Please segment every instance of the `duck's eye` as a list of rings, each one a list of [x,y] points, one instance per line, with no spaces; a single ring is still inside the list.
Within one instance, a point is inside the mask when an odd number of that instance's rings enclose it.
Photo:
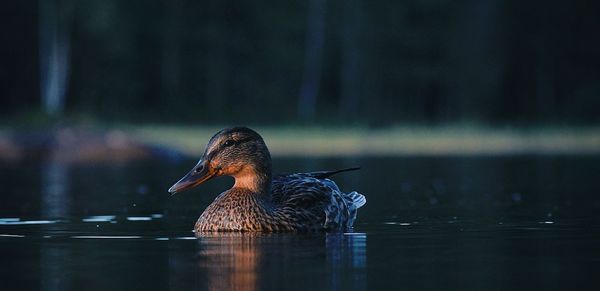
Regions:
[[[234,145],[235,143],[235,141],[230,139],[231,140],[226,140],[223,145],[224,147],[228,147]]]

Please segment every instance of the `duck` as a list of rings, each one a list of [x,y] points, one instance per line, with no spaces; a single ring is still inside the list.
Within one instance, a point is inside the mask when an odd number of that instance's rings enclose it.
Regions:
[[[255,131],[247,127],[240,126],[219,130],[209,141],[201,158],[194,167],[168,190],[171,195],[193,188],[215,177],[224,176],[234,177],[235,182],[231,188],[218,195],[199,217],[194,227],[195,233],[237,231],[246,232],[343,231],[351,231],[359,209],[367,202],[365,196],[355,191],[348,193],[342,192],[330,177],[338,173],[352,171],[359,168],[340,169],[342,170],[272,175],[271,155],[262,137]]]

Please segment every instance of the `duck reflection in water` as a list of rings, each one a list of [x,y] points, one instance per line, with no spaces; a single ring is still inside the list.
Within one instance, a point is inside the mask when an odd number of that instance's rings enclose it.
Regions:
[[[272,233],[247,233],[234,232],[230,233],[197,233],[199,246],[198,260],[199,272],[206,275],[205,288],[209,290],[252,290],[275,289],[307,289],[366,290],[366,235],[359,233],[322,233],[304,234]]]

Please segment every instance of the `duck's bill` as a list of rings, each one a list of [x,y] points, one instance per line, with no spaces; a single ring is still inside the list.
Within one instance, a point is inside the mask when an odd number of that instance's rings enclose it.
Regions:
[[[174,194],[178,193],[185,190],[195,187],[210,179],[216,175],[216,170],[209,165],[211,164],[204,161],[200,161],[193,169],[171,187],[168,191],[169,193]]]

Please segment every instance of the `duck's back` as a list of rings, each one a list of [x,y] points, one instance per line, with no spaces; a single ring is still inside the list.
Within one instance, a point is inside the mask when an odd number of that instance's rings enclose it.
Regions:
[[[351,228],[356,217],[357,210],[367,202],[364,196],[354,191],[349,193],[342,192],[334,182],[327,178],[341,171],[334,172],[320,172],[300,173],[277,176],[273,179],[271,193],[272,200],[279,212],[284,212],[286,217],[294,216],[301,217],[297,221],[299,228],[338,230],[346,230]]]

